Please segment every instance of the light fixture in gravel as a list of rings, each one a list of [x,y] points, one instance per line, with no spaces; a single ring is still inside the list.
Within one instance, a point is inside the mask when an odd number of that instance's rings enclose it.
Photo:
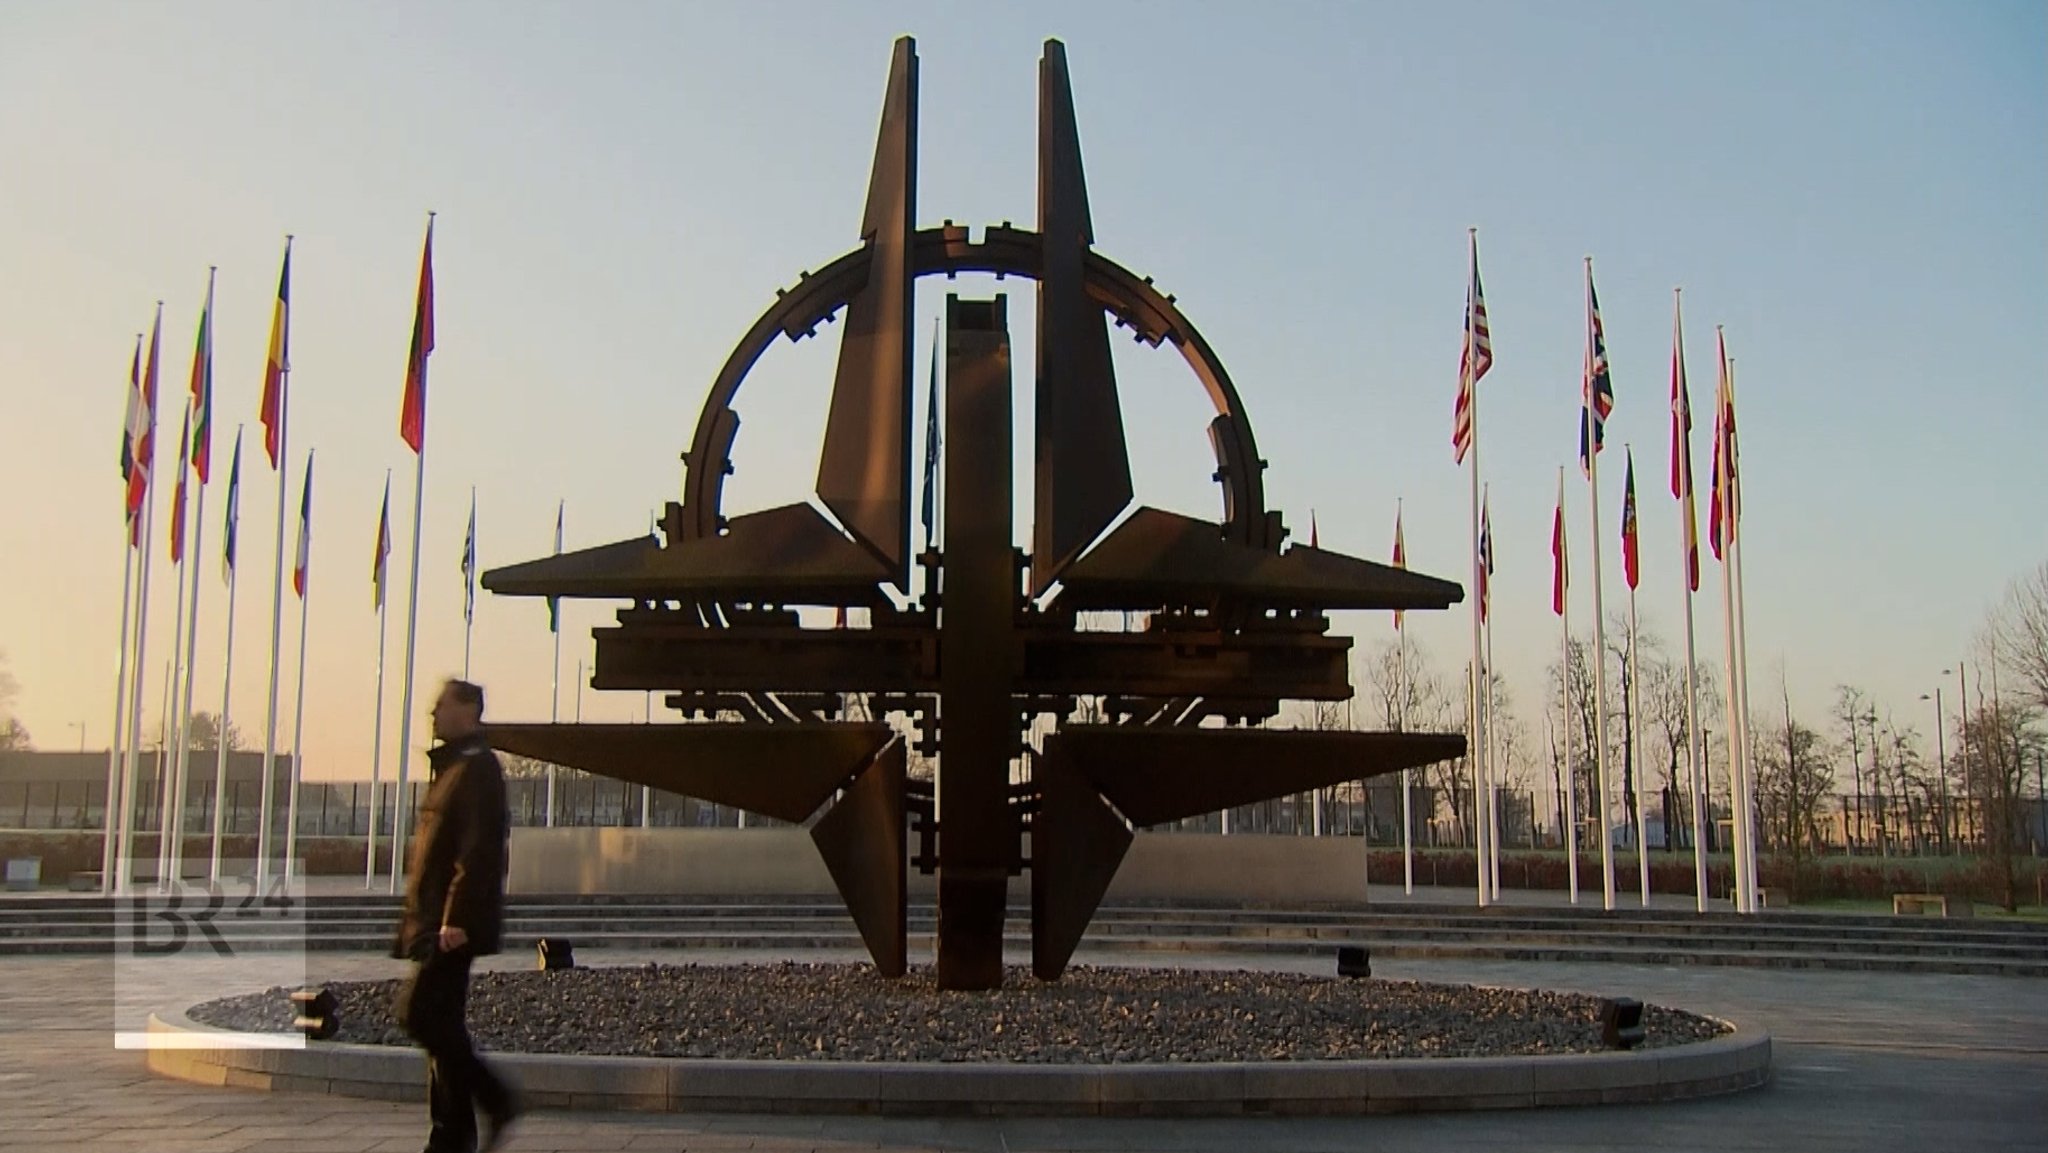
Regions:
[[[323,987],[294,990],[288,997],[297,1012],[292,1025],[310,1040],[325,1041],[335,1036],[341,1026],[338,1001],[332,992]]]
[[[1341,946],[1337,951],[1337,972],[1340,977],[1355,978],[1369,978],[1371,974],[1369,955],[1367,948],[1363,946]]]
[[[1613,998],[1602,1001],[1600,1008],[1600,1015],[1603,1043],[1610,1049],[1629,1050],[1643,1042],[1647,1033],[1643,1021],[1643,1005],[1640,1001],[1628,998]]]
[[[542,937],[537,942],[538,968],[542,970],[562,970],[574,968],[573,944],[569,939],[558,937]]]

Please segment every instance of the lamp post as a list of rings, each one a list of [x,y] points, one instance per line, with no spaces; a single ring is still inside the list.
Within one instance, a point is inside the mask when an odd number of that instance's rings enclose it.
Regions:
[[[1959,715],[1961,743],[1959,749],[1959,776],[1965,800],[1971,796],[1972,780],[1969,767],[1969,750],[1970,725],[1966,665],[1959,662],[1955,670],[1959,683]],[[1962,827],[1959,822],[1959,832]]]
[[[1937,778],[1941,807],[1940,838],[1942,855],[1946,857],[1950,855],[1951,818],[1947,785],[1945,752],[1945,717],[1941,697],[1941,687],[1938,683],[1931,697],[1927,694],[1921,694],[1920,699],[1924,701],[1931,699],[1935,705],[1936,717],[1935,733],[1937,744]],[[1942,675],[1947,676],[1950,670],[1943,670]]]

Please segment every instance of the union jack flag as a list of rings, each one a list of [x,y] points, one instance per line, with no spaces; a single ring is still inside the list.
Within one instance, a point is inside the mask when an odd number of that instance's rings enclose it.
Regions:
[[[1587,267],[1587,292],[1588,326],[1586,358],[1582,395],[1580,454],[1582,469],[1590,473],[1593,458],[1604,446],[1604,426],[1614,407],[1614,397],[1600,311],[1589,261]]]

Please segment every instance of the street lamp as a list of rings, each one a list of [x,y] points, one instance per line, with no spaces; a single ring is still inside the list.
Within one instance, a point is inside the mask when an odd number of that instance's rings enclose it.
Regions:
[[[1922,701],[1932,700],[1935,706],[1936,716],[1935,734],[1937,742],[1937,777],[1941,806],[1941,836],[1942,856],[1950,856],[1950,814],[1945,761],[1945,717],[1941,697],[1941,687],[1938,683],[1931,697],[1924,693],[1919,696]],[[1943,670],[1942,675],[1947,676],[1950,670]]]

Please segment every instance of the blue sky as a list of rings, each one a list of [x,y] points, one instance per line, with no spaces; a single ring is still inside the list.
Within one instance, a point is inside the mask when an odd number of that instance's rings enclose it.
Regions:
[[[1547,537],[1558,466],[1572,460],[1583,325],[1582,258],[1594,256],[1619,401],[1602,473],[1609,611],[1625,605],[1616,551],[1624,441],[1640,455],[1646,624],[1677,640],[1677,516],[1664,488],[1672,287],[1683,284],[1695,405],[1707,410],[1714,324],[1726,325],[1743,401],[1752,697],[1773,697],[1779,665],[1810,720],[1847,680],[1925,729],[1928,692],[2009,580],[2047,555],[2042,358],[2048,249],[2048,22],[2039,3],[1028,5],[185,5],[34,2],[0,7],[0,418],[9,547],[0,563],[0,644],[23,688],[18,710],[45,747],[104,742],[109,723],[121,566],[114,459],[131,340],[165,300],[165,395],[179,395],[209,263],[219,265],[217,453],[254,416],[282,236],[296,233],[291,505],[302,451],[319,448],[306,744],[312,776],[366,772],[376,643],[367,572],[385,469],[411,495],[396,421],[424,213],[440,212],[420,666],[423,679],[460,668],[462,526],[476,485],[486,568],[546,552],[561,498],[573,546],[632,535],[679,486],[678,456],[725,352],[781,286],[854,246],[891,39],[915,34],[922,61],[920,223],[1034,219],[1035,65],[1044,37],[1067,41],[1100,249],[1172,291],[1232,370],[1269,461],[1268,498],[1304,537],[1313,508],[1325,546],[1381,558],[1401,499],[1413,565],[1463,582],[1467,482],[1448,446],[1469,226],[1478,228],[1498,365],[1482,386],[1482,457],[1493,489],[1498,661],[1526,700],[1554,650]],[[837,337],[776,348],[748,385],[729,509],[765,507],[808,495]],[[1117,346],[1141,501],[1214,516],[1203,394],[1170,353]],[[276,478],[253,457],[245,497],[234,716],[262,733]],[[547,715],[549,641],[541,605],[482,598],[475,667],[504,716]],[[197,707],[216,708],[223,625],[218,482],[209,500]],[[1416,620],[1415,635],[1446,669],[1461,658],[1469,621],[1456,612]],[[1029,380],[1029,286],[963,279],[957,292],[1010,291],[1021,381]],[[150,661],[169,655],[173,576],[158,543]],[[1698,608],[1703,659],[1719,659],[1718,571],[1710,567]],[[563,707],[582,639],[608,608],[569,608]],[[586,717],[638,716],[639,697],[589,695]],[[1383,617],[1341,618],[1365,649],[1391,636]],[[1573,469],[1568,511],[1586,557],[1586,489]],[[400,499],[393,583],[403,590],[409,499]],[[919,291],[921,343],[948,285]],[[1589,621],[1591,580],[1580,569],[1574,615]]]

